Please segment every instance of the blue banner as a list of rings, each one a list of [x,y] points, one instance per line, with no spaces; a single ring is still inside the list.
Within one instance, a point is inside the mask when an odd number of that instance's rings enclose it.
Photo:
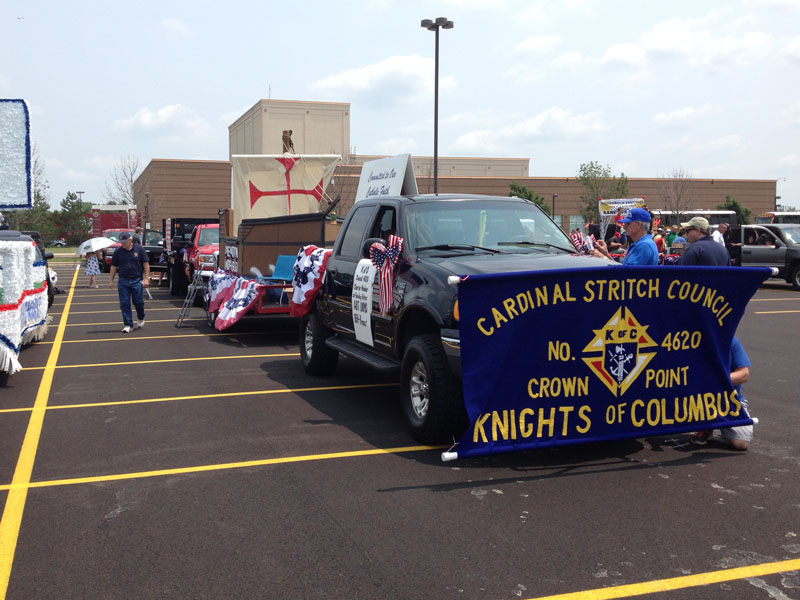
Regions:
[[[611,267],[469,276],[459,284],[461,358],[464,395],[470,426],[456,447],[458,457],[541,447],[674,433],[753,423],[739,402],[729,376],[730,344],[747,303],[769,273],[769,269],[736,267]]]

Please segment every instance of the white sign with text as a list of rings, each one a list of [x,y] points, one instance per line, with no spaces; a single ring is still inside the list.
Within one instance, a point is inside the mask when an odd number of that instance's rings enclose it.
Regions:
[[[366,199],[378,198],[386,196],[412,196],[418,194],[413,165],[410,154],[403,154],[395,156],[363,163],[355,201]]]
[[[373,289],[373,284],[377,270],[370,259],[361,259],[357,265],[354,275],[352,294],[352,311],[354,330],[357,340],[370,346],[374,346],[371,328],[371,320]]]

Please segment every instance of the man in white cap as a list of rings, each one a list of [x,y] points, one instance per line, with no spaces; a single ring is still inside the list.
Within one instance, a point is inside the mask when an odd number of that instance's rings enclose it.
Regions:
[[[730,266],[730,255],[725,247],[717,243],[710,234],[708,220],[702,217],[697,216],[692,218],[687,223],[680,223],[685,232],[685,237],[689,245],[682,256],[678,264],[688,266],[692,265],[699,266]]]

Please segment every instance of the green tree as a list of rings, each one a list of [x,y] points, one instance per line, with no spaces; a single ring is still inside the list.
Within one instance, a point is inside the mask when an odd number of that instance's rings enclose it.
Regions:
[[[619,178],[612,175],[610,165],[603,166],[594,161],[580,165],[577,176],[578,180],[583,184],[584,190],[580,197],[582,203],[581,215],[587,219],[599,220],[598,203],[600,199],[625,198],[628,194],[628,178],[621,172]]]
[[[551,207],[546,203],[545,198],[538,194],[532,189],[514,182],[509,183],[510,191],[509,196],[515,196],[532,202],[539,206],[546,214],[550,215]]]
[[[717,205],[716,210],[732,210],[736,213],[737,221],[739,225],[750,223],[751,210],[743,206],[734,198],[730,195],[726,195],[726,202]]]
[[[61,202],[61,210],[55,212],[55,222],[62,236],[66,239],[68,244],[77,244],[90,237],[90,221],[86,214],[91,213],[91,204],[87,202],[82,202],[74,192],[68,192],[66,197]]]

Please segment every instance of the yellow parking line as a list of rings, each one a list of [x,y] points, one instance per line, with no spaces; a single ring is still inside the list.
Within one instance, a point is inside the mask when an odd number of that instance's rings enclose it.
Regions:
[[[800,310],[786,310],[784,311],[757,311],[753,313],[759,315],[766,314],[789,314],[800,313]]]
[[[77,311],[70,313],[74,315],[77,314],[88,314],[111,313],[120,313],[119,309],[114,310],[109,310],[87,311]],[[180,311],[180,307],[173,306],[168,308],[146,308],[146,312],[170,310],[178,312]],[[59,315],[62,313],[54,312],[49,314]],[[199,309],[199,307],[195,307]]]
[[[122,336],[111,338],[86,339],[72,340],[65,340],[63,344],[84,343],[146,340],[183,338],[192,337],[236,336],[256,335],[263,334],[263,332],[219,332],[215,333],[205,333],[181,334],[154,336],[139,336],[135,335],[129,336]],[[49,341],[38,341],[34,345],[45,345],[54,343]]]
[[[115,301],[104,301],[82,302],[76,302],[72,304],[75,306],[84,306],[100,304],[110,304],[119,305],[119,301],[117,300]],[[171,300],[165,299],[153,298],[152,300],[148,299],[144,300],[147,308],[147,303],[154,302],[167,302]]]
[[[86,327],[93,326],[116,325],[121,325],[121,319],[120,321],[108,322],[75,323],[67,324],[67,327]],[[151,320],[147,318],[147,324],[156,323],[175,323],[177,319]],[[192,321],[201,321],[205,322],[207,318],[187,318],[183,320],[184,323]]]
[[[68,316],[78,274],[77,268],[74,273],[69,293],[65,303],[64,318],[58,327],[55,337],[55,342],[51,350],[39,387],[29,422],[18,458],[11,484],[14,488],[8,495],[0,524],[0,599],[4,599],[7,591],[22,518],[35,459],[47,404],[65,330],[65,324]]]
[[[341,385],[336,386],[314,387],[249,391],[167,397],[134,400],[116,401],[62,405],[54,405],[46,407],[47,411],[114,406],[134,405],[152,403],[174,402],[175,401],[205,399],[242,397],[249,396],[311,392],[364,389],[386,387],[398,387],[398,383],[378,383],[376,384]],[[27,412],[34,409],[27,407],[22,408],[0,409],[0,414],[6,413]]]
[[[708,585],[717,583],[794,571],[800,569],[800,558],[709,572],[626,585],[533,598],[529,600],[609,600],[633,597],[648,594]]]
[[[86,364],[70,365],[58,365],[52,368],[63,369],[101,367],[113,366],[154,364],[214,360],[232,360],[237,359],[262,358],[299,357],[300,353],[281,353],[279,354],[260,354],[248,355],[226,356],[187,358],[136,361]],[[24,367],[23,371],[46,369],[48,367]]]
[[[125,480],[224,470],[237,469],[282,464],[380,455],[395,454],[441,449],[449,446],[413,446],[389,448],[381,448],[366,450],[273,458],[229,463],[223,463],[149,471],[113,474],[100,476],[31,482],[17,484],[13,482],[9,485],[0,485],[0,491],[6,490],[27,489]]]

